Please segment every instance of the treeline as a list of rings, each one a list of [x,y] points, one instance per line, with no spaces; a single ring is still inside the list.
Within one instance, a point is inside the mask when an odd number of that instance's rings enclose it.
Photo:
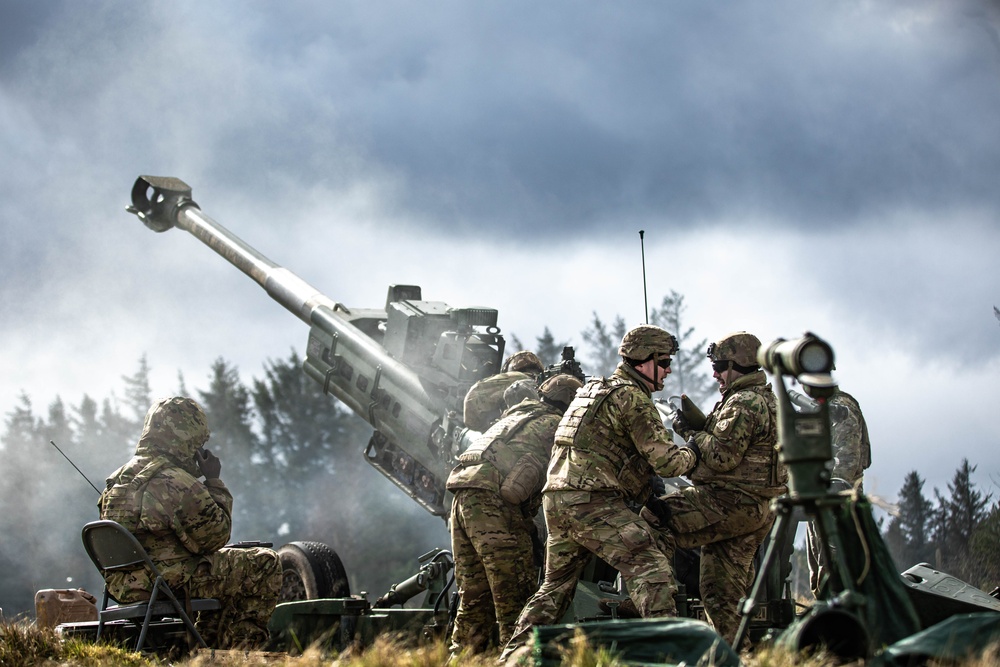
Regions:
[[[234,495],[233,540],[264,540],[280,545],[295,540],[323,541],[335,549],[344,561],[354,593],[364,589],[380,594],[418,570],[417,558],[432,548],[448,544],[444,522],[415,505],[362,459],[372,428],[328,396],[301,371],[301,359],[293,352],[287,359],[266,362],[263,375],[245,386],[236,368],[221,358],[211,367],[206,388],[189,392],[181,378],[173,393],[195,397],[205,409],[212,433],[208,447],[222,458],[222,477]],[[155,398],[149,385],[149,368],[144,357],[135,373],[124,378],[124,392],[98,401],[87,395],[73,406],[57,398],[44,414],[37,414],[28,395],[7,413],[0,445],[0,503],[0,606],[7,617],[34,609],[34,593],[42,588],[83,588],[99,594],[103,584],[81,546],[80,531],[83,524],[97,518],[97,493],[49,443],[54,441],[95,486],[103,490],[106,476],[132,456],[146,411]]]
[[[417,506],[362,459],[372,428],[327,395],[303,373],[299,356],[293,351],[286,359],[265,362],[262,376],[244,384],[236,367],[220,357],[208,371],[204,388],[189,391],[182,376],[171,393],[195,397],[206,411],[213,434],[208,446],[223,460],[222,476],[235,497],[233,540],[265,540],[279,545],[295,540],[322,541],[335,548],[345,564],[353,592],[366,591],[376,596],[416,572],[418,555],[449,543],[445,523]],[[56,443],[92,483],[103,490],[105,477],[132,455],[148,406],[164,392],[152,392],[148,362],[142,357],[134,373],[123,377],[122,391],[99,400],[86,395],[73,405],[58,398],[40,414],[26,394],[6,414],[0,446],[0,606],[8,618],[33,610],[33,596],[38,589],[81,587],[98,593],[103,584],[82,548],[79,528],[97,517],[97,494],[50,443]],[[975,468],[963,460],[945,494],[934,488],[932,500],[923,494],[924,481],[915,470],[909,473],[899,494],[899,512],[886,523],[885,538],[901,570],[923,561],[988,591],[1000,583],[1000,507],[970,481]],[[672,291],[650,313],[649,321],[677,334],[680,346],[662,396],[687,394],[708,411],[718,395],[705,359],[706,341],[684,324],[684,296]],[[565,345],[576,345],[578,358],[588,374],[608,375],[618,362],[617,347],[629,324],[620,315],[607,322],[595,313],[587,328],[578,335],[583,347],[556,338],[547,326],[530,347],[509,334],[507,353],[532,348],[547,365],[558,361]]]
[[[939,570],[944,571],[989,592],[1000,584],[1000,502],[990,503],[992,495],[978,490],[970,478],[976,467],[964,458],[947,487],[947,496],[934,488],[933,500],[924,495],[925,482],[915,470],[908,473],[898,496],[898,514],[890,519],[883,536],[899,568],[905,569],[917,563],[926,563]]]
[[[209,370],[205,387],[189,391],[182,376],[171,393],[192,396],[204,406],[213,435],[208,445],[222,460],[222,477],[234,494],[234,540],[265,540],[280,545],[297,539],[330,543],[344,561],[354,593],[364,589],[376,596],[417,571],[417,558],[431,548],[447,546],[449,540],[444,522],[421,509],[364,461],[363,453],[372,428],[322,391],[301,369],[301,359],[294,351],[287,359],[265,363],[262,376],[244,385],[237,368],[220,357]],[[49,442],[55,442],[94,485],[103,490],[105,478],[132,455],[148,406],[164,392],[152,393],[148,361],[143,357],[134,373],[123,377],[122,393],[99,399],[86,395],[73,405],[58,398],[40,413],[28,395],[21,395],[18,404],[5,412],[4,432],[0,438],[0,573],[0,605],[8,617],[33,610],[33,596],[38,589],[80,587],[98,593],[102,585],[80,542],[80,527],[97,517],[97,494]],[[693,327],[683,327],[684,297],[672,291],[650,315],[650,321],[678,334],[681,345],[664,395],[687,393],[703,404],[713,399],[714,383],[704,370],[706,341],[695,339]],[[589,327],[579,334],[585,348],[577,351],[588,374],[609,374],[617,364],[617,347],[627,327],[619,315],[608,325],[595,313]],[[564,346],[547,327],[532,347],[547,364],[559,361]],[[525,348],[515,335],[508,337],[507,353]]]

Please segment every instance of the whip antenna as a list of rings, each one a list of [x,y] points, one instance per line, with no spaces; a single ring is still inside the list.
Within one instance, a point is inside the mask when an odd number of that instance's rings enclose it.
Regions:
[[[649,315],[646,282],[646,275],[644,251],[644,230],[639,230],[640,243],[641,247],[642,265],[643,286],[643,290],[645,314],[645,323],[649,324]]]
[[[50,440],[50,444],[67,460],[88,483],[99,495],[101,492],[80,469],[76,465],[54,442],[53,440]]]

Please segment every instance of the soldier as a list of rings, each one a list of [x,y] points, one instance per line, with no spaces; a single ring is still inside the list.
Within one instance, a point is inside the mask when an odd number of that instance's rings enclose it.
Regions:
[[[280,563],[275,552],[265,548],[224,548],[231,531],[232,496],[220,478],[221,460],[202,446],[210,439],[206,417],[199,405],[190,398],[176,397],[159,400],[149,410],[133,458],[109,477],[99,502],[101,518],[119,522],[137,537],[172,588],[185,591],[191,597],[219,598],[222,608],[216,617],[217,627],[199,628],[208,644],[223,648],[250,648],[263,646],[269,638],[267,625],[278,598],[282,580]],[[145,569],[110,572],[107,577],[109,592],[125,604],[149,598],[153,583]]]
[[[745,595],[752,580],[754,555],[775,520],[768,507],[770,500],[786,491],[787,472],[778,460],[776,398],[755,358],[761,341],[749,333],[737,331],[708,346],[708,354],[722,397],[708,416],[703,430],[695,431],[681,413],[673,422],[674,429],[701,453],[701,461],[689,476],[694,485],[659,498],[653,498],[640,513],[661,530],[663,547],[671,556],[676,547],[688,548],[701,547],[700,589],[706,614],[718,633],[732,644],[740,622],[738,603]]]
[[[503,395],[506,389],[519,380],[536,380],[545,368],[538,356],[529,351],[519,351],[508,358],[504,363],[499,373],[481,380],[474,384],[466,394],[463,407],[463,422],[471,429],[482,432],[489,428],[506,408]]]
[[[828,400],[831,425],[831,436],[833,455],[833,462],[831,491],[846,491],[856,488],[859,493],[863,491],[863,473],[871,464],[870,440],[866,423],[858,402],[853,396],[838,389]],[[811,520],[807,527],[807,557],[810,573],[810,587],[815,597],[819,598],[821,585],[827,574],[827,565],[817,530]]]
[[[503,660],[527,640],[533,626],[557,622],[569,608],[581,572],[593,554],[601,558],[621,573],[633,602],[644,617],[676,615],[675,586],[670,557],[654,541],[654,530],[628,506],[629,502],[641,505],[651,493],[650,480],[654,473],[670,478],[690,472],[700,458],[696,448],[678,447],[651,400],[651,392],[661,390],[677,345],[675,337],[657,326],[641,325],[626,333],[618,350],[623,360],[610,378],[592,378],[578,393],[558,426],[543,494],[543,508],[548,529],[544,582],[520,613],[513,637],[504,649]]]
[[[525,398],[512,407],[459,457],[460,462],[448,479],[447,488],[454,492],[451,516],[452,549],[455,563],[455,573],[460,599],[452,636],[451,653],[455,655],[464,650],[482,654],[489,647],[494,628],[499,625],[500,647],[509,639],[518,614],[538,583],[532,547],[533,518],[541,505],[541,490],[556,428],[562,415],[583,383],[572,375],[560,374],[547,379],[538,389],[538,399]]]

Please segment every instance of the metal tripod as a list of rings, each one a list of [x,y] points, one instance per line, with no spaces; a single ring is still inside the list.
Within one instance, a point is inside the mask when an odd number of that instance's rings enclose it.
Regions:
[[[845,505],[849,497],[830,492],[831,475],[828,464],[833,458],[828,398],[836,391],[836,383],[828,373],[834,366],[832,348],[813,334],[807,333],[801,339],[790,341],[779,339],[758,351],[758,359],[763,367],[775,376],[774,388],[777,400],[778,436],[777,456],[788,472],[788,492],[772,501],[772,509],[777,515],[771,540],[749,598],[742,600],[740,606],[741,621],[732,646],[738,649],[744,638],[781,545],[785,545],[790,528],[794,531],[793,510],[799,506],[814,523],[820,538],[824,558],[831,572],[829,603],[852,615],[866,602],[858,592],[847,564],[834,510]],[[784,376],[795,376],[812,400],[808,409],[799,413],[794,409],[791,396],[784,383]]]
[[[819,534],[825,561],[839,575],[831,581],[840,582],[839,590],[831,593],[831,599],[835,605],[849,611],[857,609],[864,604],[864,598],[857,590],[845,558],[845,554],[833,510],[846,504],[850,500],[847,496],[827,492],[805,497],[786,494],[773,500],[772,508],[777,514],[770,541],[750,595],[741,602],[740,609],[741,621],[733,643],[734,649],[741,645],[765,587],[770,569],[777,565],[781,547],[789,537],[788,532],[795,530],[797,523],[792,517],[795,507],[801,507],[809,518],[814,521]]]

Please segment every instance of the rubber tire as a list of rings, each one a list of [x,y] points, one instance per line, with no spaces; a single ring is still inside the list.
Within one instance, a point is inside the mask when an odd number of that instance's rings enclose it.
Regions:
[[[295,541],[282,546],[277,552],[281,563],[283,579],[279,602],[350,597],[350,587],[345,569],[337,553],[329,546],[321,542],[303,541]]]

